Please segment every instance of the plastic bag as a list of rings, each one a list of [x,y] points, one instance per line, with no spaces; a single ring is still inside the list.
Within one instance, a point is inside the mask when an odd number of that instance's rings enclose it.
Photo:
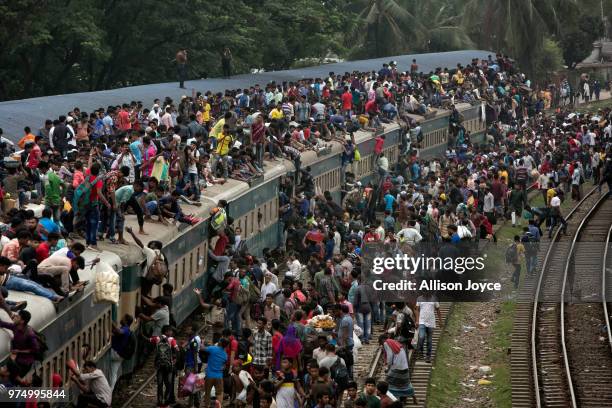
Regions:
[[[191,373],[187,375],[183,385],[182,388],[183,393],[190,394],[194,393],[197,377],[196,373]]]
[[[119,275],[107,262],[99,262],[96,266],[95,284],[94,303],[105,302],[110,302],[118,305],[120,293],[120,280]]]
[[[358,148],[355,148],[354,151],[354,161],[360,161],[361,159],[361,155]]]

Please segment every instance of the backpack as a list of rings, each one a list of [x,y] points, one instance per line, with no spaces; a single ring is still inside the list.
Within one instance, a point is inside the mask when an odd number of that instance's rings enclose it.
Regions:
[[[515,264],[518,259],[518,252],[517,245],[513,244],[507,248],[505,255],[505,260],[507,264]]]
[[[171,369],[173,366],[173,353],[172,348],[167,338],[160,338],[160,340],[156,347],[155,364],[158,369]]]
[[[342,362],[340,357],[338,357],[334,363],[330,368],[331,377],[338,385],[339,389],[345,389],[349,381],[349,377],[347,368]]]
[[[244,305],[248,303],[249,302],[250,294],[249,290],[242,285],[240,283],[239,288],[235,298],[235,302],[239,305]]]
[[[135,352],[136,348],[136,339],[133,333],[130,331],[126,345],[123,351],[120,355],[124,360],[127,360],[131,359]]]
[[[412,340],[415,332],[416,326],[414,321],[411,316],[403,312],[403,317],[402,322],[399,328],[398,334],[406,340],[408,341]]]
[[[104,175],[98,175],[93,181],[89,182],[89,176],[86,176],[85,180],[76,187],[73,194],[72,206],[75,212],[76,213],[84,211],[86,206],[89,204],[89,198],[92,187],[96,185],[99,181],[104,179]]]
[[[155,259],[149,267],[147,271],[146,278],[151,281],[158,285],[162,283],[164,278],[168,276],[168,268],[166,264],[161,255],[156,255]]]

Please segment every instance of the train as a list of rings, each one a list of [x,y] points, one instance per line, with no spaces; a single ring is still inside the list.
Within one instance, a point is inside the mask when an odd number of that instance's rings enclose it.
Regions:
[[[224,185],[214,185],[203,190],[200,207],[184,205],[184,213],[192,213],[203,220],[195,225],[164,226],[156,223],[144,224],[148,236],[140,236],[144,243],[148,240],[160,240],[169,266],[169,276],[166,282],[173,285],[173,315],[178,325],[197,309],[199,302],[192,289],[202,286],[207,266],[209,213],[221,199],[228,202],[227,212],[234,220],[234,226],[239,227],[251,253],[259,256],[264,248],[274,248],[280,245],[282,237],[282,226],[279,220],[279,190],[281,177],[295,172],[293,161],[283,160],[266,163],[264,177],[255,185],[230,178]],[[118,322],[125,313],[134,315],[140,300],[141,278],[145,272],[145,257],[140,248],[134,244],[117,246],[104,241],[99,243],[100,252],[86,251],[83,255],[88,264],[97,257],[112,266],[120,276],[121,292],[119,305],[94,302],[94,286],[95,269],[88,266],[79,272],[81,279],[90,281],[84,291],[65,302],[57,309],[51,301],[28,293],[10,291],[8,300],[28,300],[27,309],[32,312],[31,326],[45,337],[48,349],[41,364],[37,364],[36,370],[43,380],[43,386],[50,386],[53,373],[59,373],[66,382],[70,376],[65,363],[72,358],[80,365],[83,361],[82,347],[89,345],[88,359],[94,360],[107,375],[110,371],[110,342],[113,322]],[[332,141],[331,150],[322,155],[309,151],[303,153],[301,159],[302,168],[310,166],[315,185],[321,191],[329,191],[336,200],[340,199],[342,171],[341,164],[342,144]],[[423,132],[423,139],[419,153],[421,158],[438,157],[446,152],[449,127],[449,110],[435,110],[435,115],[426,117],[410,115],[419,122]],[[355,140],[362,159],[352,165],[355,178],[365,184],[373,178],[376,167],[374,161],[374,132],[360,130],[355,133]],[[473,143],[484,140],[486,129],[483,104],[456,104],[464,119],[463,126],[470,132]],[[384,124],[384,152],[391,164],[398,162],[403,134],[399,124]],[[8,358],[10,346],[10,331],[0,329],[0,360]],[[123,363],[122,376],[136,370],[133,359]],[[126,226],[138,227],[134,215],[126,215]],[[160,295],[160,286],[154,286],[152,296]],[[4,311],[0,311],[2,320],[9,320]]]

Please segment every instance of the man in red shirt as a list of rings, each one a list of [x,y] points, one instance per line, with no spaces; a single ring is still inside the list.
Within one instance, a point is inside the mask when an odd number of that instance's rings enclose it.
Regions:
[[[117,127],[123,131],[127,131],[131,130],[131,124],[129,112],[128,113],[129,105],[127,104],[123,104],[122,107],[117,116]]]
[[[369,116],[370,122],[370,126],[376,128],[377,128],[381,127],[381,123],[379,118],[378,117],[378,116],[380,112],[377,104],[374,98],[366,102],[365,107],[365,111],[368,116]]]
[[[228,359],[225,365],[229,368],[231,364],[236,358],[238,354],[239,343],[238,342],[230,329],[224,329],[222,333],[222,337],[227,339],[228,343],[227,347],[225,349],[226,355],[227,353]]]
[[[44,241],[39,244],[36,249],[36,255],[38,264],[50,256],[50,249],[55,246],[56,246],[60,238],[59,234],[54,232],[50,232],[47,237],[47,241]]]
[[[378,156],[382,153],[384,145],[385,137],[385,136],[383,133],[382,135],[378,135],[375,139],[375,146],[374,150],[377,157]]]
[[[378,242],[380,239],[379,235],[375,232],[375,230],[373,226],[367,226],[367,231],[363,238],[362,243],[362,250],[366,243]]]
[[[36,136],[32,146],[27,157],[27,167],[31,169],[37,168],[40,163],[42,152],[38,144],[42,138],[41,136]]]
[[[236,301],[241,284],[240,280],[232,275],[232,272],[229,271],[224,274],[224,281],[226,285],[224,290],[228,296],[227,309],[225,325],[228,330],[231,327],[232,332],[237,335],[241,335],[241,319],[240,312],[241,306]]]
[[[342,101],[342,105],[343,115],[349,119],[350,119],[352,112],[352,105],[353,97],[351,92],[350,91],[348,86],[344,86],[344,92],[341,97]]]

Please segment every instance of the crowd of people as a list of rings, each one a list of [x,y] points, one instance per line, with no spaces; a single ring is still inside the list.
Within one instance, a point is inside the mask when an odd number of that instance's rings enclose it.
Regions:
[[[0,257],[1,306],[13,320],[0,325],[13,332],[11,357],[2,368],[4,386],[35,384],[30,368],[44,356],[44,341],[28,324],[32,315],[26,303],[7,300],[8,290],[30,292],[59,303],[88,284],[79,278],[85,250],[98,251],[97,242],[103,238],[122,246],[126,231],[148,258],[138,314],[124,316],[113,331],[111,372],[108,380],[92,360],[73,370],[73,379],[82,391],[78,406],[108,406],[124,360],[154,354],[157,372],[157,406],[165,407],[184,397],[189,406],[221,404],[225,397],[238,407],[393,407],[415,398],[410,378],[411,356],[431,362],[433,332],[439,322],[439,306],[434,293],[426,292],[400,303],[383,303],[362,276],[362,251],[370,245],[382,244],[388,253],[397,253],[425,243],[452,256],[462,241],[496,240],[493,225],[505,219],[522,228],[505,259],[515,266],[512,280],[518,288],[524,256],[529,274],[535,273],[534,251],[547,223],[549,236],[557,225],[566,226],[559,206],[568,195],[579,201],[585,181],[612,184],[612,117],[610,109],[580,115],[564,109],[551,112],[547,92],[535,88],[507,56],[498,56],[421,74],[416,60],[403,72],[393,60],[376,72],[331,74],[327,77],[269,84],[221,93],[206,92],[182,97],[178,104],[169,98],[154,101],[150,109],[137,101],[86,112],[76,108],[34,131],[25,127],[18,158],[6,141],[0,147],[7,157],[3,163],[2,196],[13,208],[5,208]],[[281,248],[254,254],[226,211],[228,202],[221,200],[210,215],[208,266],[203,287],[194,291],[207,317],[205,325],[191,324],[180,338],[172,314],[172,285],[163,282],[168,272],[160,241],[141,242],[149,222],[195,224],[201,220],[184,212],[181,204],[198,205],[203,190],[232,178],[250,183],[263,175],[265,160],[292,159],[297,171],[282,178],[279,196],[279,218],[283,236]],[[340,201],[328,191],[317,191],[310,168],[301,166],[301,153],[310,150],[324,155],[330,141],[342,143],[343,186]],[[449,135],[444,158],[420,158],[424,136],[419,122],[407,114],[434,115],[438,109],[449,109]],[[362,390],[353,366],[358,354],[372,340],[384,350],[384,378],[367,378]],[[373,132],[375,175],[367,184],[355,179],[352,165],[360,159],[353,133],[360,129]],[[484,104],[488,130],[482,143],[473,139],[457,106],[461,103]],[[381,126],[397,122],[403,131],[398,163],[390,163],[383,153],[384,141]],[[542,204],[530,207],[526,192],[532,184],[542,192]],[[138,231],[124,226],[127,213],[136,214]],[[26,206],[31,202],[45,204],[40,218]],[[162,296],[150,298],[151,286],[162,285]],[[140,322],[138,333],[131,330],[135,320]],[[374,325],[383,332],[373,339]]]

